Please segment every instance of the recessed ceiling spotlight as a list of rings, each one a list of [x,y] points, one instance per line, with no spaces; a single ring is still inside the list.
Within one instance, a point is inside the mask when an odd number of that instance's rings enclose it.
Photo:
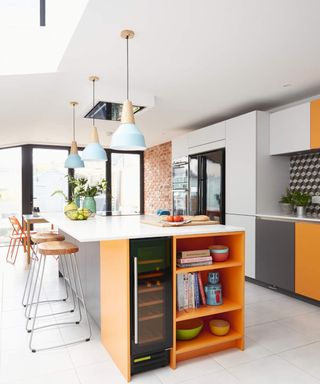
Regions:
[[[293,85],[290,83],[287,83],[283,84],[284,89],[285,88],[290,87]]]

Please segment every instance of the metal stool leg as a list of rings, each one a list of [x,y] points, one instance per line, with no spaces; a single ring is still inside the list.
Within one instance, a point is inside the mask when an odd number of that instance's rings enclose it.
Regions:
[[[33,318],[29,343],[29,347],[32,352],[36,352],[36,351],[32,346],[33,334],[34,336],[35,323],[37,318],[37,314],[42,286],[44,273],[46,261],[46,257],[41,255],[40,261],[39,270],[41,269],[41,262],[42,264],[42,268],[40,278],[39,288],[37,298],[35,305],[35,312]],[[43,264],[42,262],[43,259]]]
[[[37,294],[37,299],[34,303],[34,297],[32,301],[35,305],[35,312],[33,318],[31,331],[31,335],[29,343],[29,347],[32,352],[51,349],[63,346],[72,345],[81,342],[90,340],[92,334],[91,327],[88,315],[80,277],[79,271],[75,254],[69,254],[70,263],[70,267],[65,255],[61,255],[61,262],[65,264],[65,271],[68,271],[68,284],[73,293],[71,296],[74,295],[75,301],[78,305],[80,315],[82,320],[81,306],[83,306],[84,316],[87,322],[89,329],[89,336],[72,342],[62,344],[49,347],[36,349],[32,344],[34,332],[38,329],[54,326],[64,325],[71,324],[79,324],[79,321],[75,322],[68,322],[51,324],[38,327],[35,327],[36,319],[40,317],[37,314],[43,279],[46,258],[43,256],[41,256],[40,263],[37,273],[37,280],[35,286],[36,286],[40,274],[40,281],[39,290]],[[34,287],[32,296],[35,296],[36,287]],[[44,257],[43,266],[41,264]]]
[[[73,268],[75,268],[75,274],[78,281],[79,292],[78,290],[77,290],[80,295],[80,299],[82,303],[84,310],[85,317],[89,328],[89,338],[86,339],[86,341],[89,341],[92,335],[91,327],[90,322],[88,316],[85,300],[84,296],[83,291],[82,285],[79,272],[77,260],[74,253],[70,255],[72,263]],[[79,302],[79,310],[81,306],[81,305]],[[79,296],[77,293],[77,297],[79,298]]]
[[[32,282],[34,269],[34,259],[37,260],[37,247],[36,249],[32,249],[32,254],[30,262],[30,268],[29,268],[26,282],[23,294],[22,300],[22,304],[25,308],[26,307],[28,302],[29,302],[29,299],[31,287],[32,286],[28,283]],[[27,295],[27,299],[26,301],[26,297]],[[31,281],[30,279],[31,277]]]

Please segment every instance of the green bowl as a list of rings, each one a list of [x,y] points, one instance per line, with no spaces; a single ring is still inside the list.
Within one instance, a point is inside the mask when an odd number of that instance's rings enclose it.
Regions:
[[[89,209],[85,208],[81,209],[80,208],[76,210],[69,210],[64,212],[67,217],[71,220],[81,220],[79,221],[87,220],[92,214],[92,213]]]
[[[203,329],[204,323],[201,319],[191,319],[193,320],[189,320],[177,323],[176,336],[177,340],[190,340],[198,336],[202,329]]]

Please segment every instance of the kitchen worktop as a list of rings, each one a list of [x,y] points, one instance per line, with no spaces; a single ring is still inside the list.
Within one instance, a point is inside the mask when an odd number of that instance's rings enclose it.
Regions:
[[[140,223],[146,216],[139,215],[135,216],[109,216],[103,217],[98,215],[85,221],[73,221],[69,219],[62,213],[43,213],[42,216],[49,222],[55,225],[61,230],[67,233],[80,242],[91,242],[107,240],[114,240],[171,236],[188,235],[214,233],[219,233],[245,231],[240,227],[219,225],[186,226],[174,227],[159,227]]]
[[[257,214],[256,217],[265,219],[276,220],[284,221],[303,222],[311,222],[320,223],[320,218],[308,217],[298,217],[294,215],[285,215],[280,213],[276,213],[270,214],[271,213],[266,214],[260,213],[262,214]]]

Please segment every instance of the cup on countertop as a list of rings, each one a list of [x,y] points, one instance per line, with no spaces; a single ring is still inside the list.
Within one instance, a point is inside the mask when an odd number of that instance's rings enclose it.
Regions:
[[[210,254],[211,255],[214,262],[222,262],[227,260],[229,256],[229,247],[224,245],[211,245],[213,246],[209,246]]]

